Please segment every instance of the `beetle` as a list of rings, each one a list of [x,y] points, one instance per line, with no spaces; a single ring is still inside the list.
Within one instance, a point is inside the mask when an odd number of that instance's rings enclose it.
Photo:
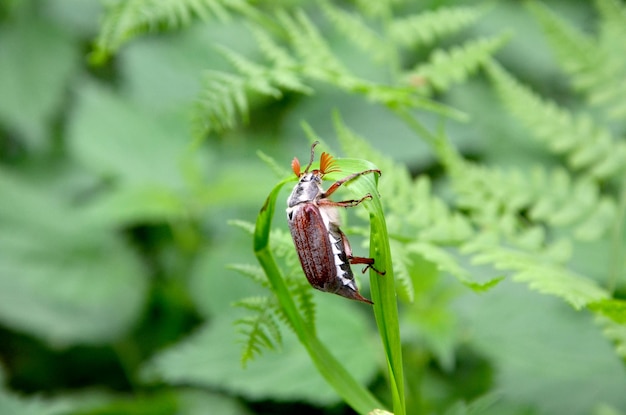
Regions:
[[[325,191],[322,186],[322,178],[328,173],[340,171],[331,155],[323,152],[320,157],[320,168],[309,172],[315,156],[317,141],[312,144],[310,160],[306,168],[302,173],[299,161],[295,156],[291,164],[292,170],[299,179],[287,200],[287,216],[289,228],[305,275],[312,286],[321,291],[334,293],[347,298],[371,304],[374,303],[360,294],[356,285],[350,264],[365,264],[364,272],[370,268],[380,275],[385,274],[373,267],[375,260],[371,258],[353,256],[349,241],[339,227],[338,207],[353,207],[372,197],[370,193],[359,199],[336,202],[328,199],[340,186],[362,175],[370,173],[381,174],[380,170],[372,169],[351,174],[337,181]]]

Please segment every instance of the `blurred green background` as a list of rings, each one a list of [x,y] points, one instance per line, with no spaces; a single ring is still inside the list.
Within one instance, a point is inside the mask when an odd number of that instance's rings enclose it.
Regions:
[[[233,12],[221,19],[218,13],[177,24],[171,22],[144,28],[100,62],[95,45],[113,11],[124,8],[105,0],[3,0],[0,6],[0,414],[353,414],[323,380],[287,329],[280,350],[268,351],[242,369],[240,344],[232,322],[243,313],[231,304],[260,290],[227,265],[255,262],[250,235],[228,224],[233,218],[252,222],[279,177],[256,155],[259,149],[288,171],[291,158],[307,159],[309,143],[301,125],[306,121],[340,156],[333,125],[333,113],[380,152],[415,175],[427,175],[442,198],[449,196],[441,163],[426,142],[384,106],[321,81],[310,80],[311,95],[287,92],[275,98],[253,93],[249,98],[249,113],[231,128],[198,135],[198,104],[207,70],[234,71],[218,47],[227,47],[254,61],[263,59],[246,17]],[[558,298],[544,296],[508,279],[480,295],[422,259],[417,301],[400,307],[409,413],[574,414],[626,414],[626,375],[623,362],[589,312],[575,310]],[[507,40],[495,55],[499,62],[542,96],[575,109],[585,105],[561,70],[540,26],[520,1],[491,2],[469,26],[429,47],[404,49],[401,60],[407,69],[427,59],[434,49],[451,47],[468,39],[505,34]],[[484,74],[477,71],[432,98],[469,115],[468,122],[446,121],[446,134],[463,155],[486,166],[560,166],[560,158],[547,152],[507,115]],[[370,308],[315,291],[319,335],[363,383],[387,403],[384,363]],[[361,78],[394,83],[389,67],[358,50],[324,18],[319,1],[250,2],[269,17],[278,9],[306,11],[343,64]],[[589,34],[597,30],[598,14],[591,2],[549,1],[548,6],[570,24]],[[607,240],[575,246],[575,269],[599,280],[609,255]],[[416,1],[397,5],[395,17],[463,5],[463,1]],[[483,409],[462,405],[490,393],[498,402]],[[432,127],[439,118],[426,110],[416,116]],[[613,122],[610,128],[623,138],[624,122]],[[127,1],[127,7],[151,7],[149,1]],[[333,2],[358,14],[353,2]],[[286,230],[280,211],[274,223]],[[357,237],[354,250],[365,252]]]

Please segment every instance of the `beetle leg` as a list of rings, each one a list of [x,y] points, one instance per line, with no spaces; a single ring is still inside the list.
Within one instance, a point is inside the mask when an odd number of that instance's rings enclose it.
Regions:
[[[367,194],[360,199],[356,200],[349,200],[336,202],[328,199],[323,198],[318,200],[317,203],[320,206],[344,207],[353,207],[358,205],[362,202],[367,199],[372,199],[371,194]]]
[[[350,264],[366,264],[366,267],[361,271],[364,273],[370,268],[378,274],[381,275],[385,275],[386,271],[380,271],[373,266],[375,260],[372,258],[361,257],[357,257],[353,256],[350,244],[345,234],[339,229],[337,229],[341,237],[343,245],[345,252]]]
[[[335,182],[334,184],[330,186],[328,190],[322,194],[322,198],[326,198],[336,191],[340,186],[349,181],[354,179],[359,176],[369,173],[374,172],[381,174],[380,170],[375,169],[371,169],[360,172],[355,173],[348,176]]]

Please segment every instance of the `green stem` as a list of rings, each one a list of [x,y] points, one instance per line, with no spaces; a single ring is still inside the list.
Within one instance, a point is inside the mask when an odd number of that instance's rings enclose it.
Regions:
[[[269,237],[276,199],[280,190],[287,180],[279,183],[271,192],[257,219],[254,238],[254,249],[256,257],[264,270],[286,316],[300,341],[306,349],[319,372],[343,399],[356,411],[362,414],[366,414],[377,408],[383,408],[382,404],[365,388],[356,381],[341,363],[337,360],[317,337],[311,327],[307,325],[297,309],[296,305],[285,283],[281,272],[274,258],[269,245]]]
[[[371,227],[370,232],[370,256],[377,259],[378,263],[383,264],[386,273],[383,277],[370,270],[370,280],[375,317],[387,359],[394,414],[401,415],[406,414],[406,406],[404,392],[403,364],[396,295],[389,241],[384,217],[380,214],[382,207],[378,198],[374,198],[369,206]]]

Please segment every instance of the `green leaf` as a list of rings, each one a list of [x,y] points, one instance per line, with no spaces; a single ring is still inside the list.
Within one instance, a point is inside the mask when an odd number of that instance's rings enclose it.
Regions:
[[[479,415],[483,414],[497,402],[500,398],[500,394],[496,393],[491,393],[480,397],[476,399],[470,403],[463,402],[459,402],[454,405],[447,410],[444,415]]]
[[[205,415],[209,412],[220,415],[252,415],[252,413],[235,397],[195,390],[183,390],[178,392],[178,410],[177,415]]]
[[[31,11],[25,9],[23,17],[8,24],[4,23],[0,29],[0,38],[3,42],[0,51],[0,122],[19,133],[26,140],[26,146],[38,151],[49,150],[51,136],[49,126],[61,111],[68,83],[79,65],[79,54],[77,45],[61,29],[51,26],[48,22],[35,18],[26,18]]]
[[[620,408],[626,407],[626,381],[621,360],[602,336],[590,315],[563,306],[562,302],[547,296],[541,296],[519,285],[504,281],[495,289],[481,296],[464,296],[457,304],[465,320],[464,329],[469,334],[468,344],[491,361],[495,373],[492,390],[498,390],[501,399],[494,406],[492,413],[505,413],[498,410],[500,403],[513,402],[524,402],[526,407],[534,407],[539,414],[588,414],[600,402]]]
[[[171,189],[179,189],[185,185],[184,172],[192,170],[200,155],[189,156],[189,138],[185,134],[183,120],[162,118],[156,118],[101,84],[94,82],[87,82],[82,85],[69,130],[69,146],[72,154],[94,172],[105,177],[112,177],[126,184],[152,186],[158,185]],[[189,163],[188,170],[180,168],[184,163]]]
[[[280,400],[301,400],[318,405],[330,405],[339,401],[339,396],[320,374],[295,337],[288,330],[284,330],[283,345],[277,352],[267,351],[249,363],[245,369],[241,366],[240,349],[237,345],[237,335],[233,329],[233,318],[223,314],[189,338],[159,354],[145,368],[144,374],[149,377],[158,376],[171,384],[180,384],[222,389],[255,400],[267,399]],[[321,341],[332,346],[334,358],[348,369],[358,383],[368,383],[377,371],[376,352],[365,316],[355,305],[319,292],[318,333]],[[337,321],[337,315],[346,317]]]
[[[4,231],[0,235],[0,320],[9,327],[28,333],[58,345],[82,343],[97,343],[114,340],[131,327],[139,316],[146,293],[147,282],[144,270],[128,244],[113,232],[89,221],[82,211],[61,202],[45,188],[33,186],[0,171],[0,192],[7,202],[0,205],[0,223]]]
[[[190,197],[192,183],[199,183],[203,173],[200,162],[204,155],[198,152],[191,153],[182,118],[155,118],[132,103],[95,82],[88,82],[83,85],[69,129],[69,146],[73,156],[99,177],[112,179],[113,185],[89,200],[89,209],[94,222],[115,225],[142,222],[155,222],[174,219],[187,220],[191,211],[198,207],[198,199]],[[217,200],[222,193],[214,190],[212,199]]]
[[[378,174],[369,174],[345,185],[357,196],[361,197],[367,193],[373,196],[371,203],[364,203],[369,214],[370,226],[370,248],[369,257],[375,258],[377,267],[386,272],[385,276],[381,276],[370,269],[370,283],[374,305],[374,313],[387,361],[394,414],[404,415],[406,411],[402,354],[395,284],[389,239],[383,208],[377,190]],[[366,146],[362,140],[348,129],[342,122],[337,114],[334,119],[338,138],[344,148],[354,152],[359,146]],[[341,159],[339,165],[342,170],[342,174],[346,174],[378,168],[370,162],[351,159]]]
[[[15,415],[66,415],[70,410],[74,409],[74,406],[66,402],[57,402],[39,397],[26,398],[11,394],[0,389],[0,413]]]

